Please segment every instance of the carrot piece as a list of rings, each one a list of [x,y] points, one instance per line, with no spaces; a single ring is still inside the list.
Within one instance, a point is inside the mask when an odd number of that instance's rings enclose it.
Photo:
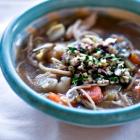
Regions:
[[[67,106],[67,101],[61,99],[61,95],[56,94],[52,92],[50,92],[47,96],[48,100],[49,98],[50,100],[60,104],[63,105]]]
[[[129,59],[132,63],[140,65],[140,56],[138,56],[138,55],[134,53],[130,55]]]
[[[50,92],[47,96],[47,98],[57,103],[61,102],[60,96],[52,92]]]
[[[32,27],[29,27],[27,30],[27,31],[29,34],[33,34],[33,35],[37,33],[37,29]]]
[[[85,89],[85,90],[96,104],[100,103],[103,99],[103,95],[100,87],[98,86],[93,86],[88,89]]]

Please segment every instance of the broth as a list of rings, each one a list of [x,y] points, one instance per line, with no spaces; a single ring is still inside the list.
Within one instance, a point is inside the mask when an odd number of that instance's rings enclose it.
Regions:
[[[94,109],[114,108],[130,106],[140,101],[140,53],[139,49],[140,39],[140,27],[138,24],[119,17],[114,17],[100,10],[89,10],[88,13],[85,9],[85,12],[78,12],[78,14],[69,14],[66,16],[50,21],[39,29],[30,29],[30,33],[28,38],[21,46],[17,56],[17,71],[20,77],[33,89],[46,98],[63,105],[72,107],[88,109]]]

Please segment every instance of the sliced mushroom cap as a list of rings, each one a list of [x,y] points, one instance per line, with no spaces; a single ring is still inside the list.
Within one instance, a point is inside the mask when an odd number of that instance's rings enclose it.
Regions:
[[[52,43],[46,43],[44,44],[43,44],[32,50],[34,52],[41,51],[39,50],[45,49],[47,51],[53,49],[53,47],[56,45]]]
[[[55,24],[57,25],[52,25],[47,32],[47,35],[49,39],[49,41],[54,41],[60,39],[63,35],[64,37],[65,31],[65,26],[62,24]]]
[[[104,98],[109,101],[116,100],[118,99],[118,93],[120,92],[121,88],[121,86],[117,85],[113,85],[111,86],[107,86],[104,91]]]
[[[71,80],[71,78],[67,77],[61,77],[60,81],[57,85],[56,87],[57,91],[57,92],[64,93],[70,88]]]
[[[35,78],[35,81],[37,85],[49,92],[50,91],[54,91],[58,82],[59,81],[55,78],[50,78],[46,75],[47,76],[43,75],[45,76],[39,76]]]
[[[52,57],[56,57],[54,58],[60,59],[65,51],[66,49],[66,44],[64,43],[56,43],[56,45],[53,50]]]

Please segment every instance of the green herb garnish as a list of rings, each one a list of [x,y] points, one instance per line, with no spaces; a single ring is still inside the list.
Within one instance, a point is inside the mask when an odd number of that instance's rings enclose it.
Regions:
[[[81,53],[85,53],[86,50],[80,47],[80,49],[78,49]]]
[[[111,77],[110,76],[109,80],[114,83],[118,83],[119,82],[119,78],[115,76]]]
[[[99,48],[95,48],[95,52],[98,52],[102,50]]]
[[[78,48],[70,47],[68,49],[71,53],[75,53],[75,52],[77,49]]]
[[[87,80],[88,77],[86,76],[80,75],[78,76],[74,75],[74,77],[72,79],[72,84],[77,85],[79,83],[81,83]]]

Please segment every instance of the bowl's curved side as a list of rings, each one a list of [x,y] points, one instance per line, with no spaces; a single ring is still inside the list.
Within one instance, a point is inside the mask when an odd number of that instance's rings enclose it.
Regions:
[[[102,3],[98,0],[75,0],[67,0],[69,1],[62,0],[60,1],[54,0],[50,1],[46,1],[32,8],[23,14],[18,18],[11,23],[5,31],[1,40],[0,55],[0,62],[2,71],[9,84],[11,87],[16,93],[19,96],[24,100],[34,107],[44,112],[61,120],[71,123],[90,126],[107,126],[118,125],[140,117],[140,106],[139,104],[122,109],[110,110],[95,111],[81,110],[69,108],[62,106],[52,102],[47,99],[45,99],[30,88],[23,82],[17,74],[11,60],[13,56],[12,51],[11,52],[13,45],[14,40],[19,32],[20,32],[28,25],[33,21],[47,13],[61,9],[65,8],[82,7],[86,6],[93,7],[111,7],[123,9],[134,12],[140,14],[139,4],[138,0],[133,1],[129,0],[124,0],[125,4],[125,6],[121,1],[111,0],[106,0],[102,1]]]

